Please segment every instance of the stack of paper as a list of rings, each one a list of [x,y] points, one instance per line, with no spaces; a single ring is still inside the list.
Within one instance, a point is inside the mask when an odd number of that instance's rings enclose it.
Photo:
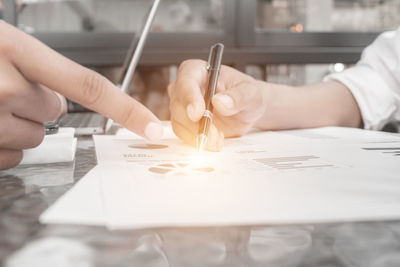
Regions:
[[[321,128],[298,131],[274,132],[255,132],[242,138],[228,139],[222,152],[197,152],[171,135],[157,143],[148,143],[134,135],[124,134],[113,136],[94,136],[98,165],[41,216],[41,223],[59,223],[105,225],[112,229],[185,226],[248,225],[305,223],[395,219],[400,219],[400,140],[399,136],[354,129],[338,128]]]
[[[23,158],[21,164],[44,164],[51,163],[70,162],[74,160],[77,142],[77,140],[74,136],[75,130],[74,128],[60,128],[57,134],[47,135],[46,134],[41,144],[37,147],[32,149],[28,149],[23,151]]]

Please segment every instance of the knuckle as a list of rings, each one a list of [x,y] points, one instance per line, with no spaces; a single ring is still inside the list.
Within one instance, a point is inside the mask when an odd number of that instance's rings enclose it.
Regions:
[[[179,72],[180,72],[184,69],[191,65],[193,62],[193,60],[185,60],[180,64],[179,68]]]
[[[105,80],[105,78],[99,74],[91,70],[89,70],[83,74],[82,80],[81,85],[82,83],[82,89],[83,99],[81,99],[82,104],[90,108],[91,107],[96,105],[102,98],[105,92],[106,87],[104,86]]]
[[[43,96],[42,101],[42,102],[46,104],[42,107],[37,107],[43,109],[41,113],[41,114],[40,118],[37,118],[39,122],[45,123],[54,121],[59,118],[62,112],[62,106],[61,102],[58,98],[53,92],[48,92],[56,97],[47,98],[49,97]]]
[[[235,104],[235,105],[240,106],[251,105],[254,103],[246,103],[245,98],[246,100],[246,94],[241,90],[237,90],[233,92],[232,93],[233,100]]]
[[[185,69],[195,67],[203,66],[207,63],[205,61],[198,59],[190,59],[182,62],[179,67],[179,72],[180,72]]]
[[[135,120],[136,110],[135,105],[129,105],[124,109],[125,111],[121,119],[121,124],[125,126],[126,125],[133,120]]]

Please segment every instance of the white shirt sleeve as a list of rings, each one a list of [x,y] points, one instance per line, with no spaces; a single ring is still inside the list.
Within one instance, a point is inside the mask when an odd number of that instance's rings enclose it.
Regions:
[[[386,32],[382,34],[369,46],[363,52],[360,61],[353,67],[348,69],[341,73],[333,74],[328,76],[323,80],[336,80],[348,87],[357,102],[360,109],[365,129],[380,130],[389,122],[396,121],[400,121],[400,28],[396,31]]]

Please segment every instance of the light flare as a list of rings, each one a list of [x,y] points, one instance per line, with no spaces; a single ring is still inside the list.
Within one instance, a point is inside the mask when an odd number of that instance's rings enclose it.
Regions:
[[[204,165],[205,161],[205,157],[204,153],[200,152],[196,153],[194,153],[191,157],[189,163],[191,167],[202,167]]]

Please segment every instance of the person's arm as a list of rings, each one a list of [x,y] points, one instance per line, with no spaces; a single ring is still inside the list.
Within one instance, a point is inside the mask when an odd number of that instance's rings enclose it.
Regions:
[[[362,123],[359,108],[353,96],[346,86],[338,82],[333,81],[307,85],[299,87],[273,84],[259,81],[258,84],[265,98],[265,109],[263,114],[259,120],[254,123],[255,127],[266,130],[277,130],[320,127],[327,126],[361,127]]]
[[[256,80],[245,74],[226,66],[222,66],[217,87],[217,92],[212,101],[214,108],[213,124],[210,131],[206,148],[210,150],[221,150],[224,137],[233,137],[240,136],[248,132],[253,126],[265,130],[277,130],[315,127],[333,125],[339,126],[360,127],[361,123],[360,111],[357,104],[349,90],[342,84],[338,82],[326,82],[298,87],[273,84]],[[181,64],[177,80],[169,86],[171,119],[174,133],[187,143],[193,144],[198,130],[198,122],[204,110],[204,101],[202,93],[207,82],[206,62],[197,60],[190,60]]]
[[[213,99],[214,113],[214,123],[209,136],[207,147],[212,150],[220,150],[223,138],[244,135],[251,127],[256,127],[266,130],[273,130],[333,126],[363,127],[367,129],[380,129],[388,122],[392,120],[400,120],[400,29],[396,32],[388,32],[383,34],[371,45],[364,50],[362,58],[355,67],[350,68],[342,73],[329,76],[321,83],[297,87],[272,84],[256,80],[231,68],[224,66],[221,70],[216,94]],[[206,63],[198,60],[190,60],[181,64],[176,81],[169,86],[171,119],[174,131],[181,139],[192,144],[197,132],[198,122],[204,110],[204,103],[202,92],[207,80]]]
[[[330,75],[323,80],[327,81],[337,81],[345,85],[352,94],[358,105],[361,113],[364,128],[372,130],[381,130],[387,123],[400,120],[400,28],[396,31],[386,32],[382,34],[370,45],[363,51],[360,61],[353,67],[349,68],[343,72]]]
[[[27,34],[0,20],[0,170],[12,167],[18,164],[22,158],[22,150],[34,147],[41,143],[45,132],[43,123],[54,120],[61,114],[63,107],[62,102],[55,92],[65,96],[112,119],[129,129],[149,139],[159,139],[162,134],[162,127],[159,121],[149,110],[129,96],[123,93],[107,79],[93,71],[86,68],[64,57]]]

